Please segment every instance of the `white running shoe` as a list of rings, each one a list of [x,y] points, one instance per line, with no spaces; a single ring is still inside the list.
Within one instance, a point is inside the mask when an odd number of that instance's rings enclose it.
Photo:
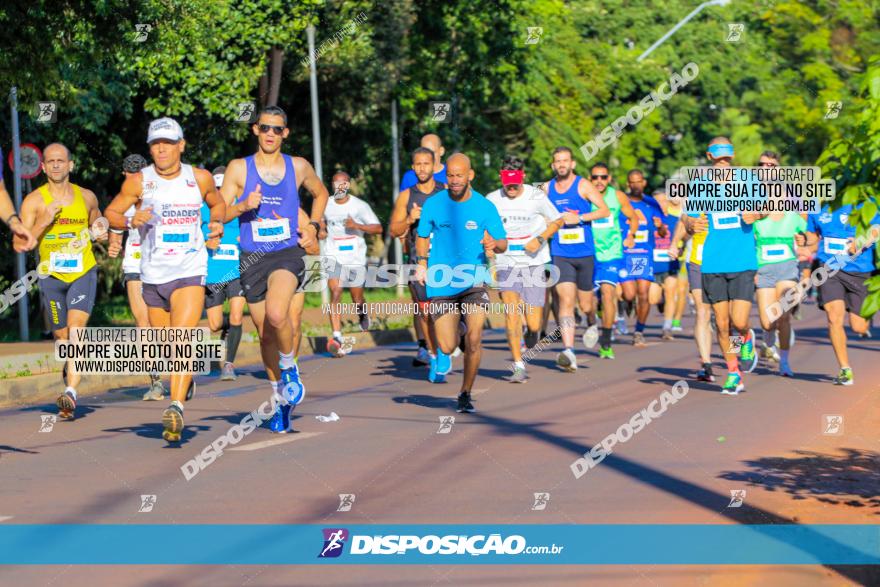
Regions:
[[[569,372],[575,372],[577,369],[577,362],[574,353],[571,349],[566,349],[557,355],[557,365]]]
[[[450,356],[454,359],[457,358],[462,355],[462,351],[461,351],[460,347],[456,346],[453,352]]]
[[[588,327],[584,333],[582,339],[584,346],[588,349],[594,348],[598,341],[599,337],[598,325],[594,324],[594,325]]]

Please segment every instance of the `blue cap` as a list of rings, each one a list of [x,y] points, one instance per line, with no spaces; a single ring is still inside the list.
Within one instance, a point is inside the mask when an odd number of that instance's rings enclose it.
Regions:
[[[711,154],[713,158],[728,157],[734,157],[734,149],[732,145],[728,143],[715,143],[717,144],[710,145],[707,150]]]

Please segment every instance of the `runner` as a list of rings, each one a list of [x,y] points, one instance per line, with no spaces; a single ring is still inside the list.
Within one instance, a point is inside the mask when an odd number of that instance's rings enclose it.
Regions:
[[[500,217],[494,206],[469,185],[474,176],[469,158],[460,152],[451,156],[447,162],[448,189],[426,200],[418,226],[415,261],[418,265],[417,281],[427,284],[427,294],[431,302],[438,344],[443,353],[450,354],[459,343],[459,317],[465,315],[467,326],[463,379],[457,405],[457,412],[474,412],[471,391],[480,364],[482,335],[489,299],[484,283],[487,252],[502,253],[507,250],[506,234]],[[449,274],[452,270],[457,274],[449,283]]]
[[[140,234],[137,229],[131,228],[126,231],[117,229],[110,229],[108,255],[112,258],[116,258],[121,250],[121,243],[123,235],[127,232],[122,265],[123,279],[132,315],[138,328],[146,328],[150,326],[147,306],[143,298],[143,286],[140,273],[141,259]],[[145,158],[138,154],[133,154],[126,157],[123,162],[123,174],[126,179],[139,172],[149,164]],[[161,401],[164,397],[164,387],[158,374],[152,373],[150,377],[150,385],[142,399],[146,401]],[[132,206],[124,213],[129,222],[137,210],[136,206]]]
[[[286,155],[281,152],[282,143],[289,135],[286,112],[276,106],[268,106],[262,110],[252,130],[258,139],[258,149],[255,155],[231,161],[227,167],[221,192],[227,203],[226,221],[239,217],[240,227],[240,247],[242,254],[240,277],[252,318],[260,336],[261,353],[276,400],[282,398],[269,425],[270,431],[282,433],[290,431],[291,408],[302,401],[305,391],[294,356],[296,328],[293,323],[292,301],[304,275],[304,249],[311,247],[316,239],[328,200],[328,193],[309,162],[303,158]],[[310,223],[299,226],[299,190],[302,185],[314,196]]]
[[[21,220],[24,230],[15,234],[14,239],[22,250],[26,249],[29,235],[38,240],[41,299],[55,340],[68,340],[71,328],[86,327],[96,299],[97,270],[91,242],[93,234],[97,240],[107,241],[106,220],[101,217],[95,193],[70,182],[70,175],[74,166],[69,149],[64,144],[54,143],[45,147],[42,167],[48,182],[27,195],[21,205]],[[61,373],[66,387],[56,400],[60,418],[74,420],[77,401],[77,388],[82,378],[69,360]]]
[[[240,279],[239,225],[237,219],[224,223],[223,238],[207,240],[208,255],[205,304],[209,327],[213,333],[221,332],[221,339],[226,342],[226,357],[221,369],[220,380],[236,380],[237,376],[234,369],[234,363],[242,335],[242,325],[245,302],[244,293]],[[210,212],[208,205],[204,204],[201,211],[202,229],[205,240],[209,232]],[[212,173],[215,187],[218,191],[222,186],[226,167],[219,166]],[[229,316],[224,316],[224,303],[229,300]]]
[[[382,226],[369,204],[349,193],[351,181],[349,174],[343,171],[338,171],[332,176],[333,197],[327,204],[324,215],[324,221],[327,232],[324,257],[333,260],[332,271],[328,278],[328,284],[331,295],[330,318],[332,330],[332,336],[327,344],[327,350],[335,357],[343,357],[342,322],[340,314],[335,310],[335,306],[341,302],[344,288],[348,286],[352,302],[364,306],[366,302],[364,295],[364,278],[367,261],[367,246],[364,238],[364,234],[382,234]],[[360,331],[368,331],[371,323],[368,314],[364,312],[359,315]]]
[[[147,139],[153,164],[126,179],[119,193],[106,210],[112,228],[137,228],[141,238],[141,276],[143,283],[143,296],[148,308],[150,327],[194,328],[198,325],[204,305],[205,292],[204,287],[207,270],[207,251],[200,227],[200,208],[206,201],[211,210],[208,239],[222,237],[225,205],[214,187],[214,181],[209,172],[181,162],[181,157],[186,145],[182,128],[172,118],[159,118],[150,124]],[[170,379],[171,405],[163,412],[163,438],[169,442],[179,442],[184,425],[184,404],[193,382],[191,373],[173,373]],[[129,220],[124,213],[137,203],[139,209]]]
[[[848,312],[850,327],[858,334],[867,333],[870,323],[859,314],[867,294],[866,281],[877,268],[874,261],[876,244],[872,242],[870,246],[860,250],[856,244],[857,228],[849,223],[850,216],[861,212],[862,205],[846,204],[834,210],[828,205],[824,206],[820,213],[808,215],[806,234],[797,234],[797,244],[803,246],[818,246],[816,257],[821,265],[814,273],[814,278],[822,271],[828,278],[818,286],[818,303],[827,315],[829,336],[840,369],[838,376],[832,381],[836,385],[854,385],[853,370],[849,362],[846,333],[844,323]],[[880,212],[870,222],[871,226],[880,224]],[[833,266],[840,269],[832,274],[829,268]]]
[[[599,358],[604,359],[615,359],[612,344],[612,333],[617,305],[616,289],[620,282],[623,267],[624,247],[629,248],[633,246],[638,224],[638,218],[628,198],[624,192],[611,186],[612,177],[606,163],[598,163],[591,168],[591,181],[596,190],[601,194],[611,214],[607,217],[592,221],[592,234],[595,247],[596,262],[594,269],[594,281],[599,290],[602,307],[602,330],[599,339]],[[589,348],[595,346],[596,340],[589,327],[584,335],[584,344]],[[626,220],[628,228],[625,236],[621,224]]]
[[[592,307],[594,258],[595,250],[591,227],[591,221],[610,216],[610,212],[602,196],[592,184],[574,173],[576,165],[571,148],[561,146],[554,149],[551,166],[556,176],[545,185],[550,201],[563,215],[564,227],[559,230],[551,242],[551,253],[554,265],[559,268],[560,278],[555,287],[559,297],[559,326],[562,335],[564,350],[557,356],[557,364],[568,372],[576,372],[577,362],[574,352],[575,323],[574,312],[576,302],[589,314]]]
[[[766,217],[754,222],[754,229],[757,246],[758,268],[756,286],[760,320],[765,333],[778,333],[779,347],[779,355],[776,355],[775,341],[769,347],[779,362],[779,375],[786,377],[794,377],[789,362],[789,353],[793,335],[790,319],[792,308],[787,309],[775,320],[771,319],[769,307],[781,300],[788,290],[796,286],[798,279],[798,263],[795,248],[795,237],[806,229],[806,221],[800,214],[793,212],[772,212]]]
[[[15,252],[24,252],[32,250],[37,244],[37,240],[33,235],[30,230],[25,227],[18,213],[16,213],[13,201],[6,188],[3,177],[3,167],[2,163],[3,159],[2,149],[0,149],[0,218],[9,228],[13,235],[14,248]]]
[[[435,154],[430,148],[419,147],[412,152],[412,170],[417,179],[416,184],[400,192],[394,206],[389,225],[389,233],[394,238],[405,237],[405,247],[409,254],[414,257],[416,236],[422,208],[429,197],[445,190],[445,184],[438,182],[432,172],[435,167]],[[439,357],[438,363],[442,373],[446,373],[451,366],[450,358],[437,349],[432,320],[428,311],[428,299],[424,285],[412,280],[408,284],[412,299],[417,306],[414,316],[414,323],[419,345],[416,357],[413,361],[413,366],[430,365],[432,357]],[[444,166],[442,172],[444,181],[446,172]]]
[[[663,189],[653,191],[653,198],[660,206],[664,214],[661,219],[666,231],[666,235],[661,235],[658,228],[654,233],[655,245],[653,256],[654,283],[650,285],[649,296],[649,305],[654,306],[662,301],[662,306],[664,318],[662,333],[662,340],[674,340],[673,329],[676,323],[676,312],[683,312],[683,307],[679,303],[679,275],[680,265],[677,257],[671,257],[669,253],[672,237],[679,220],[682,210],[679,199],[670,203]],[[681,313],[678,313],[678,325],[680,331],[680,323]]]
[[[638,219],[638,228],[632,247],[624,249],[624,265],[620,279],[623,299],[627,302],[636,302],[636,323],[631,344],[636,347],[645,347],[644,331],[650,310],[649,290],[654,280],[653,264],[655,241],[655,231],[662,238],[667,237],[669,233],[662,221],[664,215],[660,206],[653,198],[645,196],[644,191],[647,184],[642,171],[634,169],[627,174],[627,181],[630,191],[628,197]]]
[[[445,153],[445,149],[439,136],[435,134],[426,134],[421,138],[420,147],[431,151],[434,160],[431,168],[434,181],[445,186],[447,182],[446,166],[443,162],[443,157]],[[400,191],[408,190],[417,184],[425,182],[419,180],[415,168],[405,171],[399,187]]]
[[[525,184],[524,160],[508,154],[503,160],[500,175],[501,182],[503,187],[490,193],[486,198],[496,207],[507,233],[508,250],[497,255],[495,260],[496,280],[499,286],[501,300],[505,305],[505,317],[507,340],[514,359],[510,381],[514,383],[524,383],[528,377],[522,358],[523,326],[519,311],[513,309],[522,307],[526,322],[525,346],[532,349],[538,342],[547,285],[544,265],[550,262],[548,241],[562,225],[561,214],[551,203],[544,192],[530,185]]]
[[[722,394],[735,395],[745,390],[734,343],[729,334],[734,331],[739,333],[740,355],[748,372],[752,372],[757,365],[758,357],[754,349],[754,333],[749,327],[749,314],[754,294],[757,259],[753,223],[766,214],[729,212],[731,213],[710,213],[706,219],[691,212],[685,220],[693,231],[706,233],[701,272],[702,286],[707,302],[711,304],[715,315],[719,346],[724,354],[728,369],[728,374],[722,388]],[[734,147],[726,137],[715,137],[710,141],[706,155],[714,167],[730,167],[734,156]]]

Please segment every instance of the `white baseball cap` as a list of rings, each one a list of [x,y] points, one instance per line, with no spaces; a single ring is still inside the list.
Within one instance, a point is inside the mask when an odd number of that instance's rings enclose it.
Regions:
[[[181,126],[173,119],[169,117],[165,117],[155,120],[150,123],[147,140],[148,144],[159,139],[165,139],[175,141],[183,140],[184,136]]]

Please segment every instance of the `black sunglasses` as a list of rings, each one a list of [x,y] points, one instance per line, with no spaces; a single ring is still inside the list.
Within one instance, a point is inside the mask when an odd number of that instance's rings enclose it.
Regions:
[[[285,127],[281,126],[268,125],[264,124],[259,124],[258,126],[260,133],[267,133],[271,130],[277,135],[282,135]]]
[[[591,174],[591,179],[595,180],[598,179],[607,180],[609,177],[610,176],[606,174],[602,175],[593,174],[592,176]]]

